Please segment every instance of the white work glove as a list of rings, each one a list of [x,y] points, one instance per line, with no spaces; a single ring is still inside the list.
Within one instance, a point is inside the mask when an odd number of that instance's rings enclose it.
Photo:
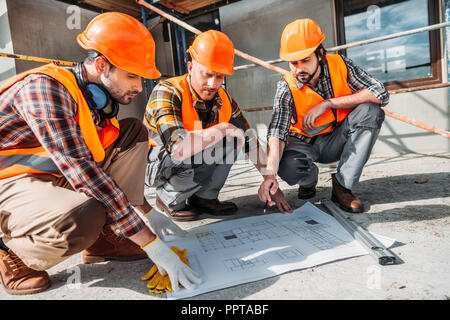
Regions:
[[[144,216],[148,219],[150,226],[151,230],[156,234],[162,239],[165,239],[165,235],[171,235],[171,234],[176,236],[183,237],[188,233],[182,229],[171,220],[170,218],[159,212],[153,208]]]
[[[191,291],[193,289],[202,282],[200,276],[193,270],[181,261],[181,259],[171,250],[167,246],[164,242],[157,237],[155,240],[141,248],[146,252],[148,256],[157,266],[160,273],[164,276],[168,274],[172,285],[172,289],[175,291],[179,290],[178,284],[180,284]]]

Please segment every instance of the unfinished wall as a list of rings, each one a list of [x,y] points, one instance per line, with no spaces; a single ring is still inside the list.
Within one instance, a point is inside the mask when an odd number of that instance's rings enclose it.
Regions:
[[[163,33],[163,24],[161,23],[151,31],[151,33],[155,41],[156,46],[155,53],[156,51],[155,63],[157,68],[161,73],[163,77],[170,77],[175,75],[172,52],[171,42],[164,42]],[[148,21],[148,27],[150,28],[158,22],[160,18],[158,17]]]
[[[98,13],[80,8],[80,17],[79,28],[69,29],[67,23],[73,11],[68,11],[69,5],[53,0],[6,0],[7,13],[5,11],[4,0],[0,0],[0,46],[2,50],[29,55],[73,61],[81,61],[84,57],[84,50],[76,43],[76,37]],[[334,10],[332,0],[243,0],[220,8],[220,14],[222,30],[232,39],[236,48],[262,59],[266,60],[278,58],[280,37],[286,24],[296,19],[309,17],[315,19],[321,26],[327,37],[324,43],[327,48],[335,45]],[[373,153],[434,152],[448,152],[450,148],[450,140],[436,135],[388,117],[381,132]],[[444,88],[392,96],[388,109],[446,130],[450,128],[449,113],[449,90]],[[277,82],[282,76],[261,67],[236,71],[234,75],[227,78],[227,88],[242,109],[266,106],[272,106]],[[156,66],[165,75],[173,75],[173,68],[170,43],[163,41],[161,24],[152,31],[156,43]],[[0,58],[0,82],[18,72],[40,65],[40,63]],[[146,102],[141,93],[131,105],[121,107],[119,118],[131,116],[142,118]],[[270,121],[271,111],[245,113],[253,127],[265,129]],[[240,57],[236,57],[235,66],[250,63]],[[279,63],[277,66],[287,69],[287,63]],[[159,18],[149,21],[149,25],[154,24]]]
[[[8,16],[7,9],[6,0],[0,0],[0,51],[6,53],[14,53],[12,42]],[[15,63],[14,59],[8,58],[0,57],[0,84],[2,83],[7,79],[16,74]]]
[[[237,49],[264,60],[279,59],[279,47],[281,34],[286,24],[300,18],[311,17],[319,23],[327,36],[324,43],[327,46],[334,44],[334,35],[332,14],[333,10],[331,1],[327,0],[310,1],[306,0],[245,0],[220,8],[220,16],[222,29],[230,38]],[[281,79],[282,75],[261,67],[238,70],[231,76],[227,78],[227,88],[231,95],[242,109],[258,107],[272,106],[275,93],[277,81]],[[249,120],[252,126],[261,128],[262,132],[267,127],[271,116],[271,111],[261,111],[257,112],[245,113],[245,117]],[[235,66],[248,64],[251,62],[236,56]],[[283,62],[275,65],[282,68],[288,69],[287,63]]]
[[[281,34],[286,24],[296,19],[308,17],[318,21],[327,37],[324,43],[325,48],[336,45],[335,38],[334,15],[333,1],[329,0],[310,1],[306,0],[243,0],[220,8],[220,14],[222,30],[232,39],[236,48],[249,54],[265,60],[279,59],[279,46]],[[450,140],[423,130],[392,118],[387,117],[379,138],[374,148],[374,154],[394,154],[408,152],[448,152],[450,148]],[[403,94],[393,95],[387,108],[392,111],[446,130],[450,129],[449,116],[449,90],[444,88]],[[227,88],[242,109],[267,106],[273,106],[273,99],[275,94],[277,81],[281,79],[281,75],[261,67],[236,71],[234,75],[227,78]],[[244,114],[254,127],[266,128],[270,121],[272,111],[263,111]],[[237,56],[235,66],[251,63]],[[287,63],[280,63],[276,66],[288,69]],[[444,74],[444,80],[448,74]]]
[[[437,153],[448,152],[450,149],[450,139],[440,136],[408,124],[390,117],[386,117],[378,140],[375,146],[374,152],[383,154],[394,153],[407,153],[411,152],[422,153]],[[448,91],[447,87],[438,89],[427,90],[401,94],[391,95],[390,103],[385,107],[389,110],[436,127],[449,131],[449,118],[450,112]]]
[[[40,57],[58,59],[78,62],[83,60],[85,56],[85,52],[78,44],[75,37],[84,30],[87,25],[98,13],[60,2],[52,0],[6,0],[12,41],[15,53]],[[142,93],[135,98],[132,104],[120,108],[119,118],[130,117],[128,116],[142,118],[145,110],[145,101]],[[42,65],[41,63],[20,60],[16,60],[16,69],[17,73]],[[79,18],[75,15],[79,14]]]

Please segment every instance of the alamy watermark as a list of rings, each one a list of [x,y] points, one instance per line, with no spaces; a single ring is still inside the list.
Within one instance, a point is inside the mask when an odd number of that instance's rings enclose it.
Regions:
[[[67,279],[66,283],[69,289],[72,290],[77,289],[81,289],[81,271],[80,267],[76,266],[69,268],[66,271],[66,273],[70,274],[70,275]]]
[[[366,272],[369,276],[366,282],[366,285],[368,289],[373,289],[380,290],[381,288],[381,273],[382,271],[380,266],[376,265],[372,265],[368,267]]]
[[[77,30],[81,29],[81,8],[75,5],[71,5],[67,7],[66,12],[69,16],[66,20],[66,25],[69,30],[72,30],[77,29]]]
[[[366,11],[367,13],[367,18],[366,23],[367,29],[372,30],[380,30],[381,28],[381,10],[379,6],[375,5],[371,5],[369,6],[368,6]]]

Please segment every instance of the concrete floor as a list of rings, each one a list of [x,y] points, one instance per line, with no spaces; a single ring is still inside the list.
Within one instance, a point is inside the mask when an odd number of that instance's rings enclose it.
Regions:
[[[364,213],[352,217],[368,230],[393,238],[398,241],[392,250],[405,262],[395,266],[379,266],[369,255],[335,262],[217,291],[195,296],[193,300],[217,299],[246,300],[299,299],[433,299],[446,300],[450,298],[450,153],[429,155],[423,154],[409,154],[398,156],[372,156],[364,170],[359,186],[353,191],[364,201],[366,208]],[[10,296],[0,289],[0,300],[39,299],[143,299],[156,300],[165,299],[164,295],[149,294],[146,289],[146,282],[139,280],[151,266],[151,261],[119,262],[112,261],[90,265],[82,265],[80,253],[49,270],[53,285],[46,291],[32,296]],[[262,178],[252,165],[240,160],[234,165],[224,188],[220,195],[220,200],[234,200],[239,207],[238,213],[229,219],[250,216],[255,210],[262,211],[263,203],[259,202],[256,193]],[[317,194],[310,202],[318,204],[321,199],[330,197],[331,187],[330,174],[336,170],[328,166],[321,166]],[[282,183],[281,186],[292,206],[299,207],[305,202],[297,198],[297,188]],[[188,228],[221,220],[204,214],[203,220],[187,223],[178,223],[183,228]],[[155,203],[153,189],[146,189],[146,195],[151,204]],[[268,214],[277,210],[271,209]]]

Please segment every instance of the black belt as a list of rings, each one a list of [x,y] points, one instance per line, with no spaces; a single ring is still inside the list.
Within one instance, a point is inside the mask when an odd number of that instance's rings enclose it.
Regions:
[[[297,135],[297,138],[306,143],[310,144],[314,144],[315,141],[317,137],[317,135],[312,137],[310,137],[303,135]]]

